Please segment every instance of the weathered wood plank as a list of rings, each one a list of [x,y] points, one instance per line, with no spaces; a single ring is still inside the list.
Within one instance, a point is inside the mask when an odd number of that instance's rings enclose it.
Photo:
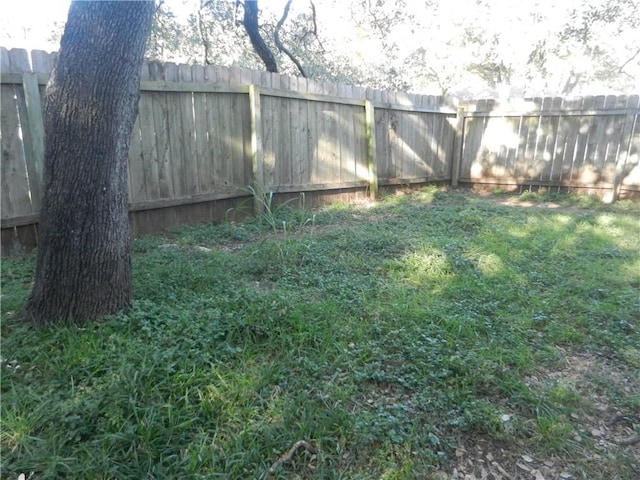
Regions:
[[[321,134],[321,142],[319,152],[319,183],[329,183],[334,181],[333,175],[332,142],[334,141],[331,130],[331,116],[333,113],[329,103],[320,103],[318,113],[318,127]],[[323,91],[328,87],[326,82],[322,82]]]
[[[251,138],[251,148],[252,170],[253,180],[259,185],[263,187],[266,185],[264,175],[263,149],[262,132],[262,117],[260,91],[258,86],[252,84],[249,91],[250,99],[250,110],[251,120],[250,124]]]
[[[146,185],[147,181],[144,174],[144,164],[140,120],[142,119],[138,116],[133,126],[130,141],[128,156],[128,185],[129,201],[135,202],[147,200],[146,191]]]
[[[377,121],[375,108],[370,100],[365,100],[364,122],[365,130],[364,135],[366,144],[367,162],[367,178],[369,186],[369,192],[370,198],[375,199],[378,194],[379,181],[378,172],[378,145],[376,136],[377,134]]]
[[[156,199],[173,208],[173,218],[188,199],[246,186],[254,176],[256,143],[251,141],[252,121],[247,83],[261,84],[259,127],[263,130],[257,145],[263,150],[263,182],[288,193],[316,187],[348,188],[372,177],[368,156],[374,154],[377,185],[443,180],[451,175],[455,130],[451,122],[454,104],[438,97],[374,90],[241,69],[165,64],[143,65],[140,113],[134,129],[130,150],[130,193],[132,205],[153,204]],[[640,189],[638,96],[599,96],[563,102],[560,98],[529,98],[527,107],[519,111],[515,102],[497,107],[491,102],[479,100],[465,116],[465,132],[461,149],[461,180],[584,188]],[[38,165],[31,161],[39,157],[38,122],[31,105],[42,103],[42,93],[55,55],[31,51],[33,73],[29,73],[28,51],[0,49],[2,92],[2,217],[4,226],[10,215],[23,221],[35,221],[38,204]],[[21,133],[7,123],[11,114],[21,121]],[[366,136],[367,115],[371,115],[371,136]],[[372,138],[374,148],[366,148]]]
[[[339,175],[340,181],[350,181],[354,179],[354,166],[352,149],[349,145],[351,133],[350,131],[352,122],[349,116],[349,109],[342,105],[336,105],[336,119],[338,123],[338,133],[337,137],[338,149]],[[350,95],[352,90],[343,88],[345,95]]]
[[[553,145],[551,148],[551,158],[548,178],[546,180],[551,182],[559,180],[562,170],[562,154],[564,149],[565,135],[564,131],[562,129],[562,115],[553,116],[549,115],[554,119]],[[562,105],[562,98],[558,97],[553,97],[551,101],[551,105],[549,110],[558,110]]]
[[[195,129],[195,149],[197,172],[198,170],[196,191],[199,193],[208,193],[212,191],[212,159],[209,148],[209,125],[207,116],[207,112],[210,107],[208,104],[208,94],[204,93],[193,93],[193,110]]]
[[[278,126],[280,133],[278,140],[278,156],[276,159],[276,180],[275,185],[292,185],[292,164],[293,162],[290,142],[292,129],[289,108],[289,102],[281,101],[278,104],[277,116],[278,114]],[[281,81],[286,81],[288,86],[288,78],[281,78]]]
[[[248,86],[238,85],[228,85],[228,76],[224,78],[219,69],[212,68],[211,70],[216,72],[216,77],[220,83],[215,84],[211,83],[182,83],[177,80],[165,81],[142,81],[140,87],[141,91],[176,92],[221,93],[248,93]],[[180,66],[185,70],[187,66]]]
[[[207,94],[207,119],[209,138],[209,152],[212,163],[212,177],[210,181],[213,189],[216,190],[230,186],[228,171],[230,158],[227,147],[228,137],[226,130],[228,127],[228,121],[227,114],[230,107],[228,95],[224,94]]]
[[[32,213],[26,163],[24,155],[22,134],[19,121],[17,100],[19,87],[8,86],[1,89],[0,94],[0,129],[2,133],[2,151],[1,174],[3,185],[1,192],[1,215],[3,219]]]
[[[389,162],[387,166],[387,175],[380,177],[383,178],[398,178],[402,176],[401,171],[401,164],[403,152],[403,149],[399,134],[401,128],[400,123],[401,113],[394,110],[389,110],[389,121],[387,133],[389,140]]]
[[[570,184],[573,178],[573,168],[577,157],[580,123],[580,116],[566,115],[563,118],[564,144],[562,158],[562,167],[559,179],[559,184]],[[573,102],[569,101],[563,101],[563,105],[568,110],[574,108]]]
[[[393,112],[396,116],[396,127],[394,130],[395,135],[394,137],[396,150],[396,154],[394,158],[395,174],[394,176],[400,178],[409,178],[413,176],[412,169],[412,160],[411,150],[408,144],[408,136],[409,132],[407,114],[404,112]]]
[[[139,103],[139,109],[138,120],[140,131],[140,138],[142,146],[140,158],[141,163],[140,168],[142,172],[142,179],[144,182],[144,200],[153,200],[161,197],[160,176],[161,161],[158,155],[158,150],[156,140],[156,119],[154,113],[154,105],[155,101],[159,101],[158,97],[163,94],[148,92],[141,92]],[[148,65],[143,66],[142,74],[145,76],[150,76]],[[130,162],[130,168],[134,167]]]
[[[416,176],[433,175],[439,159],[439,153],[442,149],[443,134],[440,114],[428,113],[411,114],[417,118],[414,130],[414,144],[419,160],[416,167]],[[421,104],[422,102],[420,95],[415,101]]]
[[[181,175],[184,195],[191,195],[199,193],[199,180],[198,157],[196,145],[196,140],[198,133],[202,134],[202,126],[195,123],[194,96],[194,92],[184,92],[179,95],[179,100],[178,105],[180,116],[181,132],[179,132],[181,149],[182,167]],[[192,84],[192,67],[189,65],[178,65],[178,81],[184,84]]]
[[[297,100],[293,100],[289,103],[290,135],[290,184],[295,185],[302,183],[302,163],[307,161],[302,155],[303,147],[302,143],[303,141],[302,128],[304,128],[302,124],[302,105],[303,101]],[[306,152],[306,148],[303,150]]]
[[[354,152],[355,170],[355,178],[358,180],[370,180],[370,175],[368,165],[368,150],[369,146],[368,139],[368,133],[370,128],[373,135],[375,135],[375,112],[371,113],[371,120],[372,124],[368,127],[366,124],[367,120],[367,106],[363,108],[358,108],[353,115]],[[375,149],[375,138],[370,147]],[[375,158],[375,151],[372,152]]]
[[[0,224],[2,229],[33,224],[37,223],[39,219],[39,213],[32,213],[30,214],[22,215],[7,217],[9,218],[2,217]]]
[[[422,133],[424,144],[422,159],[424,163],[421,170],[427,175],[433,175],[437,169],[440,162],[440,154],[443,149],[442,143],[445,139],[443,137],[444,132],[442,128],[442,116],[436,114],[422,115]],[[437,106],[436,97],[432,96],[427,96],[421,95],[418,101],[419,106],[433,107]]]
[[[35,73],[25,73],[23,76],[23,86],[26,115],[26,122],[22,121],[23,138],[25,150],[25,156],[29,185],[32,207],[35,212],[39,210],[42,198],[42,188],[44,165],[44,120],[42,110],[42,100],[40,94],[40,90]]]
[[[307,133],[306,131],[307,160],[308,170],[307,175],[309,184],[319,183],[318,157],[319,139],[320,139],[318,127],[318,104],[313,102],[307,102]],[[315,82],[310,79],[307,84],[308,91],[312,91],[315,87]]]
[[[640,191],[640,112],[628,114],[625,118],[623,138],[623,143],[616,167],[616,176],[613,189],[612,200],[616,200],[623,189]],[[632,109],[638,109],[640,106],[640,95],[632,95],[627,98],[627,108]]]
[[[369,182],[363,181],[355,181],[351,182],[338,182],[302,185],[284,185],[271,188],[274,193],[292,193],[303,192],[326,191],[347,189],[354,188],[367,187]]]
[[[481,178],[484,167],[482,160],[482,140],[486,119],[482,117],[478,118],[472,117],[466,117],[464,131],[465,132],[462,153],[462,157],[460,165],[460,179],[470,179],[477,180]]]
[[[621,165],[622,169],[619,174],[621,177],[620,183],[621,187],[629,191],[640,191],[640,114],[637,114],[628,122],[632,125],[630,129],[631,133],[626,151],[624,163]]]
[[[340,153],[339,120],[338,105],[334,104],[327,104],[326,107],[325,128],[327,128],[329,173],[329,182],[339,182],[341,177]],[[337,91],[337,84],[330,84],[330,86],[334,86]]]
[[[31,136],[28,121],[27,109],[23,84],[24,73],[29,74],[30,70],[28,52],[23,49],[10,49],[2,58],[2,66],[4,71],[17,74],[22,81],[17,84],[1,88],[0,111],[0,130],[2,134],[2,161],[1,178],[3,179],[1,217],[16,216],[32,213],[33,207],[31,199],[28,170],[28,162],[33,160],[31,156]]]
[[[441,120],[442,142],[442,147],[439,151],[439,168],[434,168],[434,176],[437,177],[447,176],[451,178],[453,171],[454,152],[456,151],[457,145],[457,130],[456,117],[451,115],[443,115],[445,114],[439,116]]]
[[[185,146],[186,140],[183,136],[182,121],[183,94],[178,92],[166,92],[167,108],[167,128],[169,144],[170,161],[171,169],[171,177],[173,181],[174,196],[181,197],[192,194],[189,188],[188,176],[192,173],[188,170],[188,166],[185,156]],[[171,82],[179,82],[179,66],[168,61],[164,66],[165,80]]]
[[[317,178],[315,183],[330,183],[331,179],[330,152],[330,145],[331,139],[329,129],[329,123],[327,117],[330,113],[325,103],[314,103],[316,114],[316,122],[318,134],[317,141]]]
[[[249,100],[248,95],[234,94],[232,99],[233,119],[233,141],[232,158],[234,175],[233,186],[240,187],[245,187],[252,182],[251,155],[250,119]]]
[[[551,179],[555,145],[556,145],[556,137],[559,120],[559,117],[555,117],[543,116],[540,121],[540,128],[542,132],[537,146],[538,156],[538,162],[541,168],[539,168],[540,173],[538,179],[542,181],[546,181]]]
[[[276,161],[276,151],[279,128],[275,121],[276,118],[275,113],[277,110],[277,100],[273,97],[267,97],[261,96],[262,114],[261,113],[262,123],[263,155],[263,169],[264,185],[271,186],[274,182],[274,172]],[[268,79],[271,80],[271,75]]]
[[[465,106],[459,106],[457,111],[455,125],[453,129],[454,142],[452,150],[450,174],[451,178],[451,185],[457,188],[460,177],[463,175],[462,165],[464,154],[464,142],[466,134],[466,129],[468,125],[465,125]]]
[[[389,137],[388,133],[389,111],[386,109],[376,108],[374,103],[370,102],[370,106],[375,116],[375,120],[374,124],[375,128],[375,136],[376,144],[375,148],[376,154],[376,165],[379,178],[384,178],[390,176],[388,172],[389,158]]]
[[[227,189],[215,192],[193,195],[182,197],[177,197],[162,199],[158,199],[150,201],[129,203],[129,212],[164,208],[206,202],[216,200],[243,197],[248,196],[248,191],[240,189]]]
[[[300,165],[298,173],[299,173],[299,184],[308,184],[311,182],[312,158],[309,154],[310,150],[309,143],[310,139],[309,116],[309,105],[311,102],[305,101],[301,101],[299,110],[300,128],[299,134],[301,143],[300,148]],[[307,79],[299,78],[298,88],[305,90],[308,88],[306,80]]]
[[[399,116],[398,141],[402,147],[402,153],[400,159],[400,163],[397,170],[399,178],[411,178],[416,176],[416,165],[418,158],[417,152],[414,149],[414,143],[413,114],[408,112],[402,112]],[[404,101],[410,101],[409,97],[405,97]]]
[[[233,147],[231,135],[232,135],[232,111],[233,107],[232,100],[232,94],[219,95],[217,103],[218,105],[218,118],[217,122],[219,133],[218,138],[220,142],[220,153],[217,178],[220,178],[219,186],[225,188],[232,187],[234,183],[233,170]]]
[[[174,184],[174,179],[172,173],[172,157],[169,134],[172,122],[172,118],[169,109],[169,98],[167,93],[149,93],[147,106],[143,101],[141,107],[149,108],[153,115],[153,129],[150,125],[142,130],[148,143],[152,140],[156,148],[155,156],[152,152],[149,163],[149,167],[145,174],[150,173],[150,178],[152,178],[151,188],[147,188],[147,198],[150,200],[154,198],[165,198],[174,196],[176,191]],[[155,188],[155,176],[157,173],[157,191]]]

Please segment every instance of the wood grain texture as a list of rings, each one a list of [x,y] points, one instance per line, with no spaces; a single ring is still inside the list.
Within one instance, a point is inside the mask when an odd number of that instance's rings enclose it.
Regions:
[[[638,96],[596,96],[568,101],[555,97],[503,102],[480,100],[466,104],[457,125],[451,99],[362,88],[265,72],[218,67],[151,63],[142,66],[138,117],[131,137],[128,186],[132,205],[154,205],[191,198],[245,189],[256,180],[269,190],[308,191],[308,185],[327,187],[371,180],[373,171],[377,183],[449,180],[454,171],[462,182],[585,187],[599,185],[609,189],[614,184],[619,194],[640,192]],[[40,52],[31,52],[34,71],[29,70],[28,52],[0,49],[2,92],[2,225],[14,218],[23,219],[38,212],[38,115],[30,113],[38,90],[41,95],[55,56]],[[259,85],[255,99],[250,102],[251,85]]]

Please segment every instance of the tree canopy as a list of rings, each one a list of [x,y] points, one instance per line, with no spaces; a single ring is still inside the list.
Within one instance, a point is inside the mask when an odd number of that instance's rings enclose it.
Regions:
[[[516,4],[506,0],[327,0],[156,0],[156,16],[146,56],[152,60],[267,69],[252,45],[244,23],[245,3],[257,8],[257,31],[274,57],[277,69],[281,73],[379,88],[404,90],[427,94],[453,94],[464,97],[509,95],[513,96],[613,94],[637,93],[640,89],[640,0],[541,0]],[[1,19],[0,39],[20,36],[13,25]],[[50,27],[54,39],[62,30],[60,24]]]
[[[204,63],[265,69],[265,65],[247,30],[247,13],[256,14],[252,30],[259,34],[280,72],[380,88],[390,88],[434,94],[456,94],[460,96],[497,95],[569,95],[631,92],[640,88],[640,48],[637,43],[640,23],[640,2],[636,0],[569,0],[562,2],[551,0],[515,4],[507,0],[414,1],[398,0],[312,0],[248,1],[240,2],[205,0],[183,4],[175,0],[162,0],[156,12],[155,23],[147,55],[152,60]],[[179,8],[187,14],[180,18],[175,14]]]

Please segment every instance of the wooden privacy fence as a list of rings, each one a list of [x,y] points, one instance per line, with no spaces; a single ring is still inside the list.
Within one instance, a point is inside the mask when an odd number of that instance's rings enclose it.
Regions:
[[[501,104],[491,100],[474,102],[459,112],[463,131],[459,148],[459,171],[453,181],[475,184],[486,184],[540,186],[552,188],[583,189],[605,192],[610,199],[617,199],[620,195],[633,196],[640,194],[640,126],[638,122],[640,103],[638,95],[626,96],[598,96],[568,100],[557,98],[512,99]]]
[[[571,101],[552,98],[504,102],[480,101],[458,106],[453,99],[368,89],[244,69],[151,63],[143,65],[138,119],[134,127],[129,154],[129,193],[131,222],[135,233],[150,232],[222,217],[229,208],[248,198],[247,186],[258,185],[258,189],[288,195],[304,192],[307,199],[318,202],[376,193],[379,186],[442,182],[454,185],[492,185],[606,189],[616,195],[640,194],[638,97],[597,97]],[[42,108],[45,86],[56,54],[1,49],[0,125],[2,149],[2,246],[5,253],[15,245],[33,246],[41,195],[44,143]]]

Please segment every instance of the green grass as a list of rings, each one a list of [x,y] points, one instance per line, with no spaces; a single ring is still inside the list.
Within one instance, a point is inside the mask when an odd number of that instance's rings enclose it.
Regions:
[[[28,295],[34,267],[34,256],[8,258],[2,261],[2,479],[34,472],[33,479],[161,479],[266,478],[270,466],[299,440],[308,440],[316,452],[300,449],[268,478],[367,479],[442,478],[442,472],[460,471],[459,449],[482,442],[492,447],[498,464],[514,474],[523,454],[538,460],[551,459],[558,471],[589,479],[636,479],[637,449],[615,444],[612,429],[605,446],[589,432],[617,410],[632,416],[640,414],[640,205],[627,202],[610,205],[569,197],[525,195],[528,203],[559,202],[560,209],[500,205],[495,198],[428,189],[410,195],[388,196],[373,206],[336,205],[312,212],[269,205],[268,214],[242,224],[226,223],[183,228],[165,237],[143,237],[134,244],[134,306],[129,312],[89,326],[36,329],[20,322],[16,315]]]

